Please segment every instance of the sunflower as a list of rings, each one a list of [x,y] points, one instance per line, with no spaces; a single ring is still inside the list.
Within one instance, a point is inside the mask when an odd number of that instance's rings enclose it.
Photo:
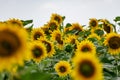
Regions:
[[[29,44],[30,48],[29,46],[30,53],[28,54],[27,59],[32,59],[36,62],[39,62],[43,59],[47,57],[47,52],[46,48],[43,43],[42,43],[39,41],[34,41]]]
[[[24,55],[26,53],[27,47],[26,48],[27,44],[27,33],[25,29],[21,28],[16,25],[17,26],[13,28],[13,25],[4,24],[0,24],[0,60],[1,64],[0,67],[0,71],[5,70],[3,69],[8,70],[12,70],[10,69],[14,66],[13,65],[15,66],[15,64],[21,65],[22,67],[23,63]]]
[[[54,30],[58,30],[59,28],[59,24],[55,21],[50,21],[50,23],[49,21],[47,25],[50,31],[53,32]]]
[[[54,67],[56,72],[57,72],[60,77],[63,77],[70,73],[71,70],[69,62],[65,61],[60,61],[54,65],[56,66]]]
[[[45,38],[45,36],[44,31],[40,28],[34,28],[31,33],[31,40],[38,40],[40,38]]]
[[[85,41],[81,41],[77,46],[77,52],[81,53],[85,53],[96,54],[96,48],[94,44],[90,41],[88,40],[83,40]]]
[[[42,26],[41,28],[45,34],[46,35],[50,35],[51,34],[49,30],[49,27],[46,25]]]
[[[113,26],[110,24],[103,24],[103,28],[106,33],[110,33],[113,32]]]
[[[52,14],[50,22],[51,21],[55,21],[59,24],[61,24],[63,21],[62,16],[58,14]]]
[[[52,41],[56,42],[56,46],[61,49],[63,47],[64,43],[62,37],[63,34],[59,31],[61,30],[55,30],[52,34],[51,41]]]
[[[87,37],[87,39],[92,38],[97,38],[95,39],[100,40],[100,36],[96,35],[98,34],[93,33]]]
[[[73,30],[71,31],[76,31],[75,34],[76,35],[78,35],[79,32],[83,31],[83,30],[82,26],[78,23],[73,23],[71,27],[70,26],[70,31]]]
[[[8,24],[16,25],[20,27],[23,27],[22,21],[18,19],[14,18],[10,19],[6,21]]]
[[[74,65],[71,75],[72,76],[74,80],[103,80],[103,72],[102,65],[99,60],[95,55],[87,54],[81,54],[83,55],[79,54],[75,56],[73,60],[73,65]]]
[[[44,44],[47,50],[47,55],[48,57],[52,57],[55,52],[54,46],[52,42],[47,40],[48,39],[41,39],[40,41]]]
[[[120,53],[120,38],[119,34],[115,33],[110,33],[106,35],[106,38],[104,42],[105,45],[108,46],[108,52],[113,55],[115,55],[119,53]]]
[[[74,35],[70,35],[70,34],[66,36],[64,42],[66,43],[75,44],[76,42],[77,37]]]
[[[98,20],[95,18],[91,18],[89,22],[89,27],[90,25],[91,29],[96,29],[98,26]]]

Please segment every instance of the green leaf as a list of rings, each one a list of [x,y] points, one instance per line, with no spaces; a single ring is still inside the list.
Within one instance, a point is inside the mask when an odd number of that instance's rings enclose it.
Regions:
[[[23,24],[23,26],[25,26],[32,23],[34,21],[32,20],[21,20]]]
[[[65,20],[65,16],[63,16],[62,18],[63,22]]]
[[[66,26],[66,28],[72,26],[70,23],[67,23]]]
[[[117,16],[114,20],[115,22],[120,21],[120,16]]]
[[[103,30],[95,30],[95,33],[99,35],[100,36],[101,36],[105,33],[104,32]]]

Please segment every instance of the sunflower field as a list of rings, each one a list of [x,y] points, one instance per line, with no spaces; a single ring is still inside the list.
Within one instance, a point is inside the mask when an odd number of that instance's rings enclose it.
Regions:
[[[90,18],[88,24],[89,25],[82,25],[77,22],[75,23],[68,23],[64,24],[65,16],[62,16],[56,13],[54,13],[50,16],[50,20],[42,26],[38,27],[35,28],[33,24],[33,20],[22,20],[14,18],[4,21],[0,21],[0,80],[120,80],[120,36],[119,32],[120,22],[120,16],[115,17],[115,19],[113,19],[113,23],[106,19],[102,19]]]

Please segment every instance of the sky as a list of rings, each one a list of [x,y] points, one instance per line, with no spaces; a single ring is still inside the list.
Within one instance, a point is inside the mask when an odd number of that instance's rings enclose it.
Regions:
[[[10,18],[17,18],[21,20],[33,20],[34,27],[38,27],[42,26],[50,20],[50,17],[52,13],[56,13],[66,17],[64,23],[64,24],[68,23],[72,23],[77,22],[82,25],[87,25],[89,21],[90,18],[105,19],[105,18],[111,21],[111,23],[116,16],[120,16],[120,0],[0,0],[0,21],[8,20]]]

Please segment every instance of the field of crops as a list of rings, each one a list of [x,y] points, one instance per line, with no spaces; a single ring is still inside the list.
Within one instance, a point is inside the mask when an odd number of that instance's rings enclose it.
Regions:
[[[120,80],[120,33],[119,35],[120,18],[119,16],[114,19],[113,18],[113,23],[106,19],[102,19],[90,18],[88,24],[84,25],[81,25],[83,24],[79,22],[71,23],[66,23],[65,25],[64,21],[66,17],[55,13],[54,13],[50,15],[50,20],[41,26],[35,28],[33,24],[33,20],[21,20],[14,18],[4,21],[0,21],[0,80]]]

